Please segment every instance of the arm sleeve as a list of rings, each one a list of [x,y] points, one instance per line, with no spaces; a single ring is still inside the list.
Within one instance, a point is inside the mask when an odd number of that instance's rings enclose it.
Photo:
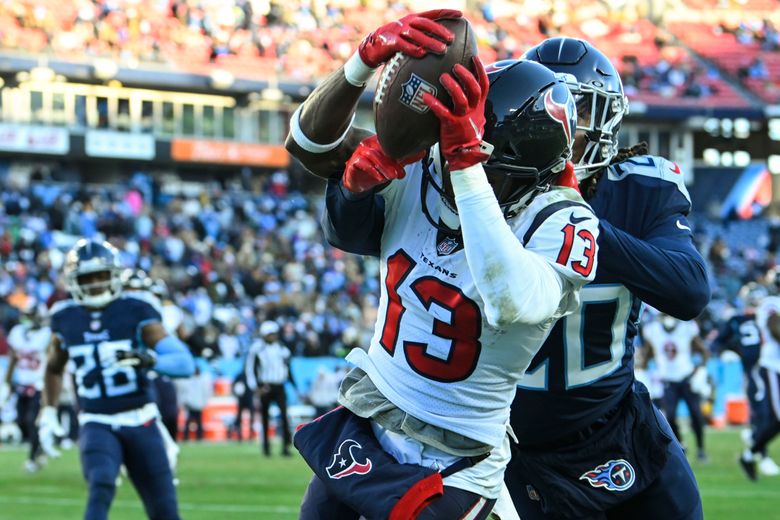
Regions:
[[[466,258],[477,289],[485,304],[486,319],[492,326],[503,327],[516,322],[531,324],[541,323],[555,316],[569,287],[567,280],[543,255],[525,248],[505,220],[480,164],[452,174],[452,182],[460,220]]]
[[[175,337],[169,335],[158,341],[155,347],[157,358],[154,368],[158,373],[172,377],[189,377],[194,373],[195,367],[193,356],[186,345],[182,341]]]
[[[384,227],[384,213],[385,203],[383,197],[373,192],[362,194],[353,194],[344,188],[340,180],[329,180],[326,189],[326,203],[322,220],[322,225],[325,237],[330,245],[351,253],[372,256],[379,256],[382,232]]]
[[[255,367],[257,351],[256,346],[253,344],[248,353],[245,365],[245,373],[247,385],[250,390],[254,391],[257,387],[257,383]]]
[[[684,215],[677,213],[663,219],[640,240],[602,220],[600,224],[599,261],[606,269],[615,274],[626,287],[646,303],[681,320],[690,320],[699,315],[710,300],[710,289],[705,262],[693,245],[689,224]]]

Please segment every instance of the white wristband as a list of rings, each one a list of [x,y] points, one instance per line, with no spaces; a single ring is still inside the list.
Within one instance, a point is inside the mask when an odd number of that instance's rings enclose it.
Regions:
[[[344,74],[347,81],[352,85],[358,87],[364,87],[369,79],[372,77],[376,69],[372,68],[365,64],[357,51],[356,51],[344,65]]]
[[[300,127],[299,119],[303,104],[296,109],[290,120],[291,133],[293,140],[303,149],[308,152],[317,154],[329,152],[339,146],[345,139],[354,121],[355,115],[353,114],[349,125],[344,133],[334,142],[326,144],[319,144],[312,141],[305,135]]]

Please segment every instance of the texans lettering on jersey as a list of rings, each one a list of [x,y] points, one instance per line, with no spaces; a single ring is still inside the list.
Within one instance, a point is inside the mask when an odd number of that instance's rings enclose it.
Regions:
[[[619,273],[612,272],[601,263],[597,272],[595,280],[581,290],[582,304],[579,311],[558,321],[520,383],[512,409],[512,427],[521,442],[527,444],[540,444],[582,429],[612,410],[631,389],[634,381],[633,364],[635,338],[637,334],[642,302],[623,285]],[[611,166],[598,182],[595,194],[588,202],[599,218],[637,238],[646,239],[651,236],[662,236],[667,240],[691,244],[691,232],[686,217],[691,208],[690,198],[678,167],[673,163],[657,156],[639,156]]]
[[[66,349],[73,365],[80,407],[83,412],[101,414],[112,414],[139,408],[153,401],[150,384],[145,370],[115,366],[117,351],[145,348],[140,342],[140,329],[147,323],[161,321],[160,312],[146,299],[133,294],[127,294],[115,300],[102,309],[96,310],[85,307],[72,300],[58,302],[52,309],[51,328],[60,340],[62,348]]]
[[[761,332],[764,340],[759,359],[759,366],[780,373],[780,342],[774,337],[769,328],[769,319],[772,315],[780,313],[780,297],[775,296],[764,299],[758,307],[756,311],[756,321]]]
[[[13,376],[16,384],[27,387],[32,387],[39,391],[43,389],[43,380],[46,357],[46,351],[51,339],[51,328],[45,327],[30,329],[27,325],[19,324],[11,329],[8,336],[9,347],[14,351],[17,361]]]
[[[485,318],[485,305],[477,290],[463,249],[448,248],[443,255],[437,231],[420,210],[420,164],[408,166],[406,178],[394,182],[382,193],[386,203],[384,228],[381,239],[381,295],[375,332],[368,352],[356,348],[347,358],[365,371],[382,394],[402,410],[425,422],[493,446],[502,444],[515,386],[546,336],[554,320],[538,325],[515,323],[503,329],[491,327]],[[559,308],[559,317],[577,308],[579,288],[593,277],[596,270],[595,243],[598,233],[598,221],[578,194],[571,189],[559,188],[538,196],[524,212],[509,221],[510,228],[527,249],[545,258],[560,276],[567,293]],[[431,189],[428,194],[428,205],[434,218],[438,217],[438,195]],[[523,283],[517,279],[506,283]]]

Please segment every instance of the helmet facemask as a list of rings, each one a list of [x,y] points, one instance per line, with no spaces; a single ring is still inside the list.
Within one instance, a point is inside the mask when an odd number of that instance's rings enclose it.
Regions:
[[[88,307],[95,308],[102,308],[120,296],[122,289],[122,283],[120,270],[103,262],[95,262],[93,266],[87,263],[65,273],[66,288],[76,301]]]
[[[586,141],[584,150],[579,158],[575,161],[574,168],[578,181],[582,181],[608,165],[618,153],[618,138],[617,134],[623,118],[628,112],[628,99],[620,92],[610,92],[597,86],[578,82],[572,74],[560,74],[564,79],[575,100],[578,115],[577,126],[578,133],[584,133]]]

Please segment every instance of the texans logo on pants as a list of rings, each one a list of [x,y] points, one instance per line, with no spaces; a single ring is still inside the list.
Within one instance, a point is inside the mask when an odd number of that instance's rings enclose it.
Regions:
[[[369,473],[373,467],[370,459],[366,458],[365,462],[359,463],[355,458],[353,450],[363,448],[360,444],[352,439],[346,439],[339,447],[337,452],[333,456],[332,462],[326,469],[328,476],[332,479],[338,479],[355,474],[361,475]]]

